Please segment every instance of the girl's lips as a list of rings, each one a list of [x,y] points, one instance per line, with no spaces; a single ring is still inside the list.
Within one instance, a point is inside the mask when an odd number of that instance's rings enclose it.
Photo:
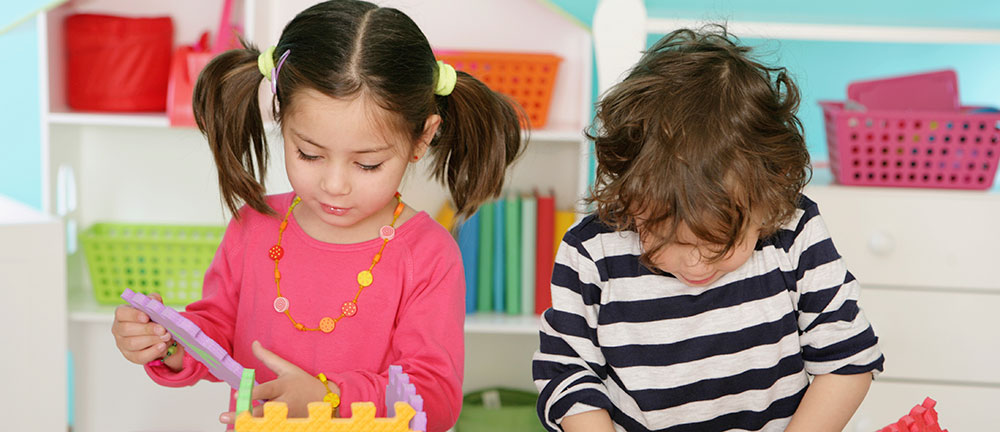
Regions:
[[[716,273],[714,273],[709,276],[705,278],[697,280],[693,280],[682,276],[687,282],[693,285],[700,285],[706,283],[710,281],[715,277]]]
[[[351,209],[347,208],[337,207],[325,204],[321,204],[322,209],[327,213],[338,216],[342,216],[347,213]]]

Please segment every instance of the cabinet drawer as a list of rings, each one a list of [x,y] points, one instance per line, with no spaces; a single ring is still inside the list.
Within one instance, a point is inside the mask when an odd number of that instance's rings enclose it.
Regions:
[[[1000,262],[1000,195],[985,192],[925,190],[830,186],[809,187],[806,192],[819,206],[835,244],[862,286],[876,285],[906,287],[954,288],[1000,290],[1000,279],[995,272]]]
[[[879,337],[879,342],[886,359],[884,378],[992,385],[1000,389],[1000,370],[996,366],[1000,351],[1000,339],[995,335],[1000,326],[1000,294],[886,289],[868,287],[862,289],[860,304]]]

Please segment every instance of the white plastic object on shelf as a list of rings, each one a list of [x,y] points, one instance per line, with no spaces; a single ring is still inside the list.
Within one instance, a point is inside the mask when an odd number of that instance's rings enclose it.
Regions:
[[[886,256],[893,252],[895,248],[895,240],[891,234],[883,230],[875,230],[870,235],[868,241],[868,247],[875,255],[882,256]]]

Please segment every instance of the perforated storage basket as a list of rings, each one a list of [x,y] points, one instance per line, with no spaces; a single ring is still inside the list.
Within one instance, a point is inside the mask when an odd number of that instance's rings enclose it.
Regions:
[[[525,53],[470,51],[436,51],[435,56],[446,63],[477,78],[493,90],[511,97],[523,108],[532,128],[541,128],[546,125],[553,90],[561,58],[554,55]]]
[[[92,226],[80,235],[96,300],[101,304],[119,304],[124,302],[120,297],[125,287],[144,294],[156,292],[162,295],[165,304],[184,305],[201,298],[202,279],[221,241],[225,228],[212,226],[154,225],[109,223],[99,223]]]
[[[957,112],[876,110],[862,111],[844,110],[844,103],[823,101],[821,105],[823,109],[831,169],[837,183],[848,185],[965,189],[989,189],[992,185],[1000,156],[1000,112],[969,113],[969,108]]]

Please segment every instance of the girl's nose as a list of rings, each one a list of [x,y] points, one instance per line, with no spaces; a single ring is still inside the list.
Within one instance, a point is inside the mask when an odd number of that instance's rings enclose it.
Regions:
[[[350,183],[344,170],[336,169],[338,170],[332,170],[324,176],[321,182],[321,187],[324,192],[333,195],[345,195],[351,192]]]

